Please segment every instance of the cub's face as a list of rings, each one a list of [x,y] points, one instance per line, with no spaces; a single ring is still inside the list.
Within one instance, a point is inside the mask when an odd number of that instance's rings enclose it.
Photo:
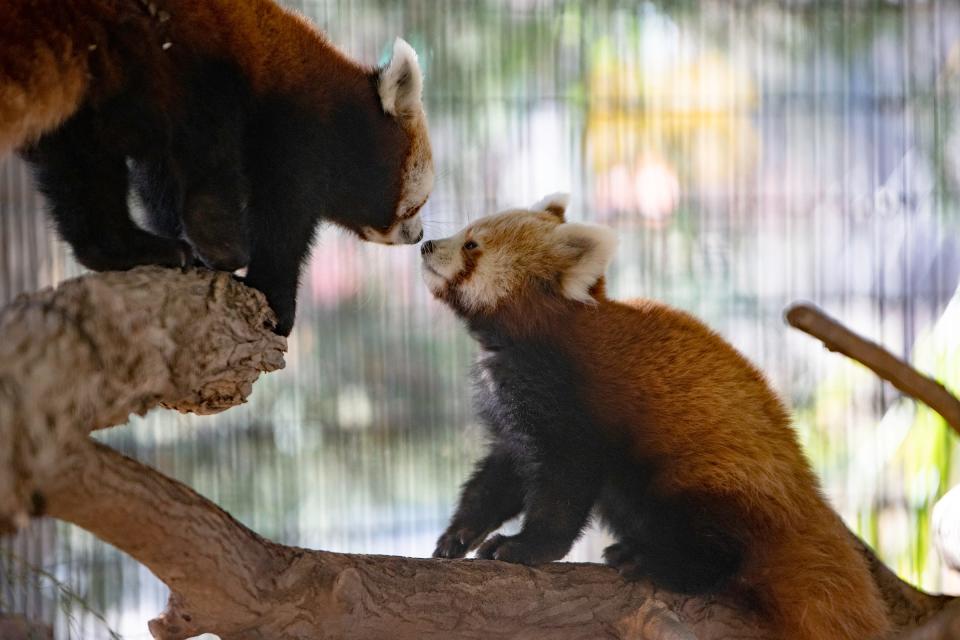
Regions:
[[[434,171],[426,117],[422,102],[422,75],[415,51],[403,40],[397,37],[390,63],[376,72],[374,79],[388,130],[375,137],[376,148],[371,150],[370,156],[380,158],[378,170],[382,175],[373,189],[359,185],[353,192],[360,202],[370,200],[366,211],[352,211],[353,216],[360,216],[360,225],[357,231],[364,240],[385,244],[410,244],[419,242],[423,235],[420,211],[426,202],[433,187]],[[363,164],[369,168],[369,158]]]
[[[611,229],[590,225],[565,223],[564,216],[568,198],[561,193],[545,198],[529,209],[508,210],[476,221],[452,237],[427,241],[421,248],[423,277],[434,296],[444,301],[456,310],[467,315],[493,312],[502,305],[525,298],[532,292],[588,303],[596,302],[589,292],[603,275],[616,247],[616,238]]]

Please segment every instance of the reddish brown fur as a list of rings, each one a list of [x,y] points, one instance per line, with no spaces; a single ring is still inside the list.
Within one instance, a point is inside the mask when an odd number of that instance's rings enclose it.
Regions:
[[[515,341],[533,340],[556,351],[560,360],[576,363],[578,395],[597,426],[611,431],[611,442],[627,441],[638,468],[652,469],[650,492],[660,496],[692,496],[718,513],[721,528],[742,542],[747,555],[729,591],[762,608],[778,638],[797,640],[863,640],[881,637],[890,630],[885,607],[866,562],[840,518],[828,505],[791,426],[789,414],[760,372],[726,341],[693,316],[653,301],[617,302],[606,297],[600,262],[588,304],[564,296],[563,280],[583,257],[562,244],[563,211],[512,211],[477,220],[468,230],[481,244],[473,253],[461,246],[466,234],[437,241],[437,249],[425,252],[425,266],[458,265],[490,280],[482,295],[463,304],[463,277],[449,272],[446,288],[431,275],[426,278],[434,293],[462,315],[474,331],[488,326]],[[462,254],[461,261],[440,261],[444,251]],[[585,228],[582,247],[588,247],[597,235]]]
[[[153,0],[149,3],[136,0],[8,0],[0,5],[0,154],[25,145],[64,121],[86,101],[97,102],[108,98],[126,82],[128,73],[150,74],[154,91],[170,91],[178,83],[160,81],[165,76],[177,76],[177,64],[200,55],[237,62],[255,92],[297,96],[316,108],[335,102],[327,97],[370,93],[370,71],[345,57],[303,18],[267,0]],[[178,96],[169,94],[154,96],[158,104],[170,104]]]
[[[669,460],[654,480],[656,490],[665,495],[698,493],[729,506],[728,528],[747,541],[748,557],[738,587],[769,607],[779,639],[820,640],[877,638],[888,630],[885,608],[862,555],[854,547],[842,522],[821,496],[818,482],[800,448],[786,410],[760,373],[721,337],[692,316],[650,300],[623,303],[606,299],[602,279],[592,291],[598,305],[590,306],[534,292],[509,299],[494,312],[498,324],[519,336],[539,335],[555,341],[582,366],[584,393],[600,423],[629,434],[637,459]]]

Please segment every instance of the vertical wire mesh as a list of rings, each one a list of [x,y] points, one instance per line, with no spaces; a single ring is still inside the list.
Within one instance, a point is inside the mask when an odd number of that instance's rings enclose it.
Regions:
[[[428,237],[445,236],[479,215],[565,189],[573,192],[572,218],[611,224],[622,238],[609,283],[614,296],[654,296],[700,315],[758,363],[792,407],[802,439],[834,504],[904,577],[929,588],[958,586],[941,571],[927,534],[929,507],[957,478],[952,463],[953,442],[936,416],[903,400],[869,374],[783,326],[781,311],[792,300],[807,298],[957,387],[960,383],[960,320],[955,293],[960,272],[957,201],[960,174],[960,6],[950,2],[653,2],[548,0],[456,1],[303,0],[288,3],[325,29],[332,41],[359,60],[383,60],[398,33],[417,47],[426,72],[426,98],[438,172],[437,187],[425,211]],[[264,535],[286,543],[343,551],[428,555],[451,510],[457,489],[483,447],[482,430],[471,413],[467,377],[474,347],[449,313],[432,301],[419,280],[417,251],[363,245],[329,227],[321,233],[300,292],[300,312],[285,370],[259,380],[250,403],[210,418],[157,413],[99,437],[191,485]],[[142,567],[76,528],[36,521],[25,534],[0,542],[0,608],[54,623],[58,638],[148,637],[143,621],[162,608],[166,590]],[[11,157],[0,163],[0,303],[80,272],[51,232],[23,165]],[[591,529],[569,558],[596,561],[606,538]]]

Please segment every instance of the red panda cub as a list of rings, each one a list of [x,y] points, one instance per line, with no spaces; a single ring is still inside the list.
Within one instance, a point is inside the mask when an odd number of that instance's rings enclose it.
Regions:
[[[773,637],[794,640],[863,640],[881,637],[889,630],[884,603],[863,559],[840,519],[826,502],[791,427],[787,411],[758,370],[722,338],[692,316],[653,301],[618,302],[605,297],[603,275],[616,247],[615,235],[608,228],[564,222],[566,196],[550,196],[528,210],[511,210],[476,221],[454,236],[421,245],[423,276],[431,292],[462,317],[481,350],[475,371],[478,411],[493,436],[491,448],[464,486],[453,520],[438,541],[434,557],[459,558],[476,547],[478,557],[532,565],[562,559],[594,513],[617,539],[604,553],[605,560],[628,578],[643,578],[672,591],[693,594],[723,591],[754,607],[769,624]],[[488,535],[522,511],[522,530],[514,536]]]
[[[276,331],[286,336],[293,326],[299,277],[319,221],[332,222],[371,242],[412,245],[423,237],[419,212],[432,189],[434,174],[426,119],[421,97],[423,80],[415,51],[397,38],[390,63],[378,69],[350,60],[302,17],[268,0],[3,0],[0,4],[0,154],[16,148],[32,166],[39,190],[45,195],[57,230],[82,265],[95,270],[122,270],[145,264],[180,266],[197,262],[222,271],[247,267],[246,283],[262,291],[278,317]],[[145,206],[148,230],[135,225],[128,207],[128,192],[135,191]]]

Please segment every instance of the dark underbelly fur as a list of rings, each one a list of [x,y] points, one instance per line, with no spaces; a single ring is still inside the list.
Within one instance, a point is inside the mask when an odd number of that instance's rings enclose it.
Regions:
[[[294,322],[298,281],[319,219],[341,211],[358,218],[370,217],[394,201],[391,183],[385,179],[379,158],[364,156],[374,149],[366,114],[347,96],[320,117],[314,107],[290,96],[255,96],[241,71],[229,61],[202,59],[175,71],[175,78],[159,79],[150,68],[128,69],[130,79],[123,91],[95,105],[86,104],[63,124],[20,152],[33,168],[37,185],[46,198],[59,234],[72,248],[79,263],[94,270],[123,270],[146,264],[179,267],[197,263],[228,272],[247,266],[246,283],[262,291],[278,316],[277,333],[288,335]],[[145,206],[148,230],[136,226],[130,215],[127,196],[134,188]],[[157,91],[175,91],[178,98],[165,108],[158,104]]]
[[[240,72],[230,63],[209,60],[198,62],[177,77],[183,98],[166,110],[155,104],[151,70],[132,71],[126,90],[95,106],[87,104],[58,128],[21,153],[32,166],[39,189],[46,196],[56,228],[81,264],[93,270],[124,270],[147,264],[178,267],[200,264],[227,272],[248,266],[247,283],[263,291],[278,317],[277,333],[289,334],[295,312],[297,277],[308,250],[317,214],[305,208],[282,207],[287,194],[270,191],[295,177],[283,179],[276,171],[262,171],[250,163],[264,150],[253,150],[251,131],[258,116],[249,87]],[[145,207],[147,230],[138,227],[129,214],[128,193],[135,189]],[[250,183],[256,183],[265,207],[258,208]],[[269,159],[259,165],[270,168]],[[282,142],[274,138],[273,149]]]
[[[494,536],[479,546],[477,556],[535,565],[563,558],[594,514],[617,540],[604,553],[605,559],[631,578],[647,578],[668,589],[685,593],[705,593],[719,588],[741,568],[744,546],[722,527],[724,508],[706,495],[655,495],[650,489],[650,479],[671,462],[667,460],[639,460],[627,455],[628,443],[613,436],[614,431],[594,421],[580,397],[576,365],[550,345],[534,341],[518,343],[487,335],[480,342],[494,347],[478,365],[475,375],[478,411],[492,434],[491,448],[463,489],[459,506],[447,531],[440,538],[435,556],[460,557],[508,519],[523,512],[523,529],[516,536]],[[656,427],[652,425],[628,425],[632,430]]]
[[[60,235],[71,245],[80,263],[97,270],[129,268],[141,264],[180,265],[194,256],[213,268],[233,270],[249,264],[250,246],[246,210],[248,186],[244,171],[245,129],[252,99],[244,78],[230,64],[208,61],[194,65],[180,77],[182,97],[173,108],[163,108],[147,96],[153,95],[149,70],[131,73],[131,81],[122,92],[96,105],[85,105],[54,132],[48,133],[22,154],[33,167],[40,190],[46,195]],[[146,208],[148,233],[138,229],[130,218],[127,203],[129,188],[135,189]]]

